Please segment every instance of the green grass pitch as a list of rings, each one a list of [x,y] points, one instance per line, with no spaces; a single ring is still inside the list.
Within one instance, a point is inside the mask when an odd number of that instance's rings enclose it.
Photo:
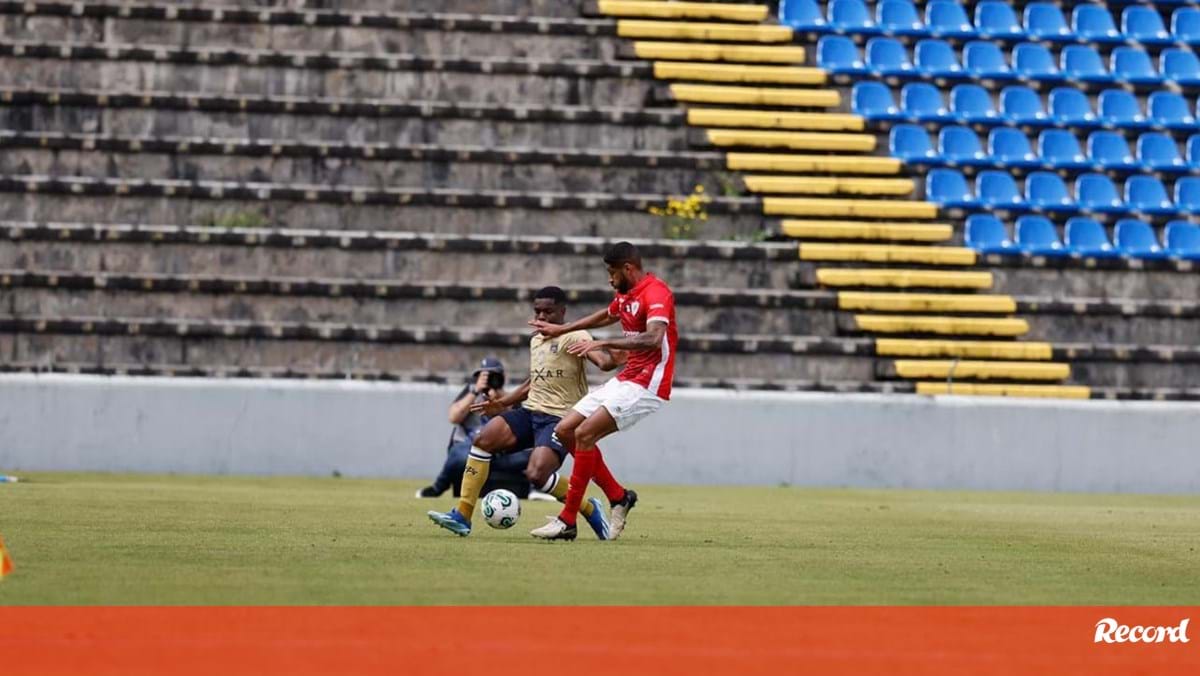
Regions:
[[[526,501],[517,527],[495,532],[477,519],[473,536],[462,540],[436,528],[425,518],[426,509],[451,507],[451,499],[421,500],[412,497],[417,482],[335,479],[184,477],[82,474],[32,474],[28,483],[0,484],[0,528],[16,563],[14,575],[0,583],[0,604],[1056,604],[1200,604],[1200,496],[1149,496],[769,488],[636,486],[642,497],[623,540],[602,544],[583,531],[575,543],[543,543],[530,538],[527,532],[557,510],[551,504]]]

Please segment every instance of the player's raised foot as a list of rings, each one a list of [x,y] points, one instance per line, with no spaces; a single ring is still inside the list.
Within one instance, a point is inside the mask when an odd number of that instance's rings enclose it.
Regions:
[[[603,541],[610,539],[610,526],[604,514],[602,504],[598,498],[592,497],[587,501],[594,507],[591,516],[585,516],[585,518],[595,533],[598,539]]]
[[[455,508],[445,513],[430,510],[427,514],[432,521],[439,526],[460,536],[464,537],[470,534],[471,530],[471,523],[461,515]]]
[[[420,489],[416,492],[415,497],[420,498],[436,498],[441,496],[445,491],[444,489],[440,490],[435,485],[430,485]]]
[[[616,540],[622,533],[626,525],[629,513],[634,507],[638,500],[638,496],[636,492],[632,490],[626,489],[624,495],[621,500],[611,503],[610,532],[609,540]]]
[[[548,523],[543,526],[531,531],[531,535],[536,538],[546,540],[561,540],[572,541],[576,539],[577,535],[577,527],[573,525],[569,525],[562,521],[556,517],[548,517]]]

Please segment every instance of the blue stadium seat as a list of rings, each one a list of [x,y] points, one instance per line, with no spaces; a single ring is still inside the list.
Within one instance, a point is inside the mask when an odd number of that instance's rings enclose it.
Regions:
[[[944,127],[938,132],[938,151],[949,166],[985,166],[991,164],[991,160],[984,151],[975,132],[966,127],[953,125]]]
[[[1014,11],[1009,3],[998,0],[984,0],[975,6],[975,27],[980,37],[988,39],[994,39],[1007,40],[1022,39],[1026,36],[1025,31],[1020,24]]]
[[[1200,45],[1200,8],[1188,7],[1181,7],[1173,11],[1171,22],[1171,31],[1176,40],[1193,46]]]
[[[962,75],[964,70],[957,57],[955,52],[948,42],[940,39],[924,39],[918,42],[914,50],[914,63],[917,70],[931,77],[939,78],[958,77]]]
[[[1079,207],[1075,200],[1070,194],[1065,183],[1056,173],[1047,171],[1038,171],[1030,174],[1026,179],[1025,187],[1026,193],[1025,199],[1033,209],[1050,213],[1078,213]]]
[[[1135,95],[1127,91],[1119,89],[1108,89],[1100,93],[1098,100],[1098,113],[1101,122],[1114,127],[1135,128],[1141,128],[1149,126],[1148,120],[1143,113]]]
[[[1091,126],[1097,124],[1099,120],[1098,116],[1092,111],[1091,105],[1085,93],[1076,88],[1070,87],[1059,87],[1052,90],[1048,96],[1050,117],[1059,123],[1071,126]]]
[[[906,119],[906,115],[897,107],[892,95],[891,89],[883,83],[875,82],[859,82],[853,86],[851,94],[851,111],[855,114],[859,115],[866,119],[886,122]]]
[[[940,157],[933,147],[928,134],[922,126],[909,124],[899,124],[892,128],[889,135],[889,153],[907,164],[926,165],[941,164]]]
[[[1165,226],[1163,240],[1165,244],[1165,248],[1169,256],[1189,260],[1200,260],[1200,226],[1184,221],[1171,221]]]
[[[1175,141],[1170,135],[1159,132],[1146,132],[1139,137],[1136,143],[1136,156],[1143,166],[1153,171],[1166,172],[1184,172],[1189,170],[1188,164],[1180,154]]]
[[[1148,53],[1141,49],[1130,47],[1116,47],[1110,56],[1112,76],[1119,81],[1139,85],[1154,85],[1163,83],[1163,77],[1156,69]]]
[[[1052,115],[1045,110],[1040,96],[1034,90],[1024,86],[1015,85],[1002,88],[1000,95],[1000,115],[1015,124],[1023,125],[1040,124],[1046,123],[1052,119]],[[1087,102],[1085,96],[1084,100],[1085,106]]]
[[[779,13],[782,23],[800,32],[824,32],[830,29],[817,0],[780,0]]]
[[[1190,214],[1200,213],[1200,177],[1189,176],[1178,179],[1175,183],[1174,188],[1175,203],[1180,211]]]
[[[1085,173],[1076,178],[1075,191],[1077,201],[1083,210],[1106,214],[1127,212],[1128,208],[1120,196],[1115,185],[1106,175],[1098,173]]]
[[[1018,129],[1010,127],[996,127],[989,132],[987,144],[988,154],[992,160],[1004,166],[1022,169],[1032,169],[1042,167],[1043,161],[1033,150],[1025,133]]]
[[[1063,76],[1051,52],[1043,45],[1036,43],[1019,43],[1013,49],[1013,67],[1017,75],[1027,79],[1044,82],[1062,81]]]
[[[903,76],[913,74],[915,69],[903,44],[894,38],[880,37],[873,37],[866,43],[866,61],[868,69],[879,76]]]
[[[970,21],[962,4],[955,0],[932,0],[926,4],[925,23],[930,34],[936,37],[965,39],[976,37],[977,33]]]
[[[1144,214],[1159,216],[1176,214],[1176,208],[1163,184],[1156,177],[1145,175],[1132,175],[1125,181],[1125,201],[1130,208]]]
[[[973,84],[959,84],[952,88],[950,94],[950,109],[959,123],[990,123],[1002,119],[1001,115],[994,107],[990,93],[981,86]]]
[[[961,172],[951,169],[931,169],[926,176],[926,200],[949,208],[974,208],[979,204],[971,193],[966,180]]]
[[[827,7],[829,26],[839,33],[869,35],[876,35],[880,32],[875,24],[870,12],[863,0],[831,0]]]
[[[1148,116],[1151,123],[1164,128],[1181,130],[1194,129],[1200,125],[1190,109],[1187,101],[1181,95],[1167,91],[1155,91],[1148,98]]]
[[[928,83],[915,82],[906,84],[902,87],[900,96],[902,112],[911,120],[924,122],[951,123],[955,121],[955,115],[945,107],[940,88]]]
[[[1020,253],[1015,244],[1010,238],[1004,224],[997,218],[989,214],[975,214],[968,217],[965,226],[964,241],[967,246],[983,253],[1012,254]]]
[[[1052,256],[1064,256],[1069,254],[1060,240],[1054,224],[1046,217],[1035,215],[1025,215],[1017,219],[1015,226],[1015,244],[1018,249],[1031,255]]]
[[[876,5],[876,24],[885,34],[899,36],[911,36],[916,37],[928,35],[928,31],[915,6],[911,0],[884,0]]]
[[[976,177],[976,193],[979,205],[984,208],[992,209],[1025,210],[1028,206],[1017,187],[1011,173],[1007,171],[986,170],[980,172]]]
[[[1153,7],[1131,5],[1124,9],[1121,16],[1122,32],[1131,40],[1137,43],[1148,45],[1165,45],[1174,43],[1175,39],[1167,30],[1157,10]]]
[[[817,65],[831,73],[853,75],[865,75],[870,71],[860,55],[859,50],[851,38],[837,35],[824,35],[819,40],[817,46]]]
[[[1052,42],[1073,42],[1076,38],[1074,31],[1070,28],[1057,3],[1047,2],[1035,2],[1026,4],[1023,15],[1023,21],[1026,33],[1032,38]]]
[[[1099,43],[1114,44],[1125,42],[1125,37],[1117,28],[1111,15],[1105,6],[1092,4],[1077,4],[1072,12],[1072,26],[1075,33],[1081,38],[1086,41]]]
[[[1075,171],[1091,168],[1093,164],[1084,153],[1074,133],[1066,130],[1056,129],[1045,129],[1038,135],[1038,153],[1043,163],[1055,169]]]
[[[1200,134],[1196,134],[1188,138],[1185,147],[1185,157],[1189,165],[1194,169],[1200,169]]]
[[[1114,239],[1115,247],[1123,256],[1142,259],[1163,259],[1168,257],[1167,252],[1159,245],[1153,229],[1150,225],[1142,221],[1134,219],[1122,219],[1116,223],[1114,230]]]
[[[1179,48],[1170,48],[1163,51],[1160,55],[1160,70],[1166,80],[1175,82],[1181,86],[1200,86],[1200,59],[1191,49]]]
[[[1133,156],[1125,139],[1120,133],[1109,131],[1095,131],[1090,134],[1087,140],[1088,155],[1094,166],[1100,169],[1108,171],[1141,171],[1141,163]]]
[[[1090,46],[1080,45],[1066,45],[1060,55],[1060,69],[1067,78],[1086,83],[1109,83],[1113,81],[1113,75],[1109,72],[1097,50]]]
[[[1015,76],[1002,51],[996,43],[985,41],[970,41],[963,47],[963,64],[967,73],[979,79],[1004,80],[1013,79]]]
[[[1109,240],[1108,235],[1103,226],[1093,219],[1082,217],[1075,217],[1068,220],[1065,226],[1064,244],[1068,252],[1082,256],[1098,258],[1116,258],[1120,256]]]

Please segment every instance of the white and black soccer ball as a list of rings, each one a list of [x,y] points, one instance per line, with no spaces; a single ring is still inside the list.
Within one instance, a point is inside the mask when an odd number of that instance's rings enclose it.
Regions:
[[[516,495],[509,490],[499,489],[490,492],[482,499],[482,514],[487,524],[493,528],[500,529],[507,529],[515,525],[520,515],[521,510],[519,501]]]

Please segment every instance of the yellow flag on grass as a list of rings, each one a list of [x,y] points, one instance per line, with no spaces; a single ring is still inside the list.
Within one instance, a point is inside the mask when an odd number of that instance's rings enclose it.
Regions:
[[[0,537],[0,579],[2,579],[13,571],[13,563],[4,544],[2,537]]]

